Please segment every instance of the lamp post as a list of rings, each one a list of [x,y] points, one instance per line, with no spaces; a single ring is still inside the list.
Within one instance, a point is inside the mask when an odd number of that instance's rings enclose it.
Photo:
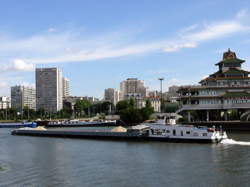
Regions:
[[[162,107],[163,109],[162,104],[163,104],[162,97],[162,81],[165,79],[163,78],[158,78],[159,81],[160,79],[160,94],[161,108],[161,113],[162,111]]]

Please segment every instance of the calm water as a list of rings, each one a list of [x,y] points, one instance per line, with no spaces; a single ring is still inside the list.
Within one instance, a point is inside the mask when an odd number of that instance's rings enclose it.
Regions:
[[[0,186],[89,186],[153,186],[250,186],[250,143],[246,143],[236,142],[232,140],[225,144],[189,144],[158,142],[124,142],[87,140],[77,139],[45,138],[38,137],[10,136],[11,129],[0,129]],[[230,134],[230,138],[240,141],[246,141],[250,142],[250,134]]]

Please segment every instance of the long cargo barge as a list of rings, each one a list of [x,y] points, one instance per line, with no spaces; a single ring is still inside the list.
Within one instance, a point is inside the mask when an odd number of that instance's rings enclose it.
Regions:
[[[141,135],[130,133],[124,132],[96,131],[79,131],[73,130],[75,131],[69,130],[29,130],[15,129],[17,130],[13,130],[11,134],[14,135],[34,136],[47,137],[53,137],[72,138],[82,138],[101,139],[146,139],[146,137],[145,135]]]
[[[113,130],[120,127],[117,127],[111,130],[79,130],[57,129],[58,130],[46,129],[40,130],[38,126],[36,129],[29,128],[17,129],[12,131],[12,135],[38,136],[47,137],[55,137],[72,138],[107,139],[113,139],[120,140],[124,139],[129,140],[151,140],[162,141],[185,142],[208,143],[217,143],[227,138],[226,132],[220,129],[199,127],[178,125],[151,124],[146,124],[134,126],[127,129],[121,127],[123,130],[118,132]]]

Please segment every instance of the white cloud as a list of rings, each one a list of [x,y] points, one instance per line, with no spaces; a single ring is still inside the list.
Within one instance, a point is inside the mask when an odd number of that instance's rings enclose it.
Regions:
[[[174,52],[179,50],[183,48],[193,48],[197,47],[197,44],[194,42],[186,42],[188,43],[183,43],[175,44],[167,46],[164,50],[166,52]]]
[[[9,64],[11,65],[7,65],[0,67],[0,71],[2,69],[3,72],[13,71],[24,72],[29,72],[34,71],[35,67],[34,64],[24,62],[23,60],[19,59],[13,59],[15,60],[11,63]]]
[[[49,27],[48,32],[55,32],[57,30],[54,28],[50,28]]]
[[[235,21],[230,21],[232,22],[224,22],[208,25],[202,30],[198,32],[192,33],[186,36],[183,37],[186,38],[189,40],[196,42],[200,42],[209,40],[214,39],[220,38],[221,37],[225,37],[230,34],[236,33],[242,31],[249,30],[249,27],[245,26],[240,23]]]
[[[20,59],[15,59],[13,63],[13,68],[17,70],[18,71],[32,71],[36,68],[35,67],[33,64],[27,63]]]
[[[248,15],[248,9],[241,9],[236,15],[237,20],[238,19],[242,19],[247,17]]]
[[[87,34],[76,29],[64,32],[54,32],[56,28],[49,28],[48,32],[32,36],[25,38],[17,39],[8,35],[0,34],[0,54],[6,54],[9,59],[1,59],[2,63],[4,61],[8,62],[13,61],[11,64],[4,64],[1,69],[7,71],[30,71],[34,70],[34,64],[59,63],[81,62],[101,59],[127,56],[150,53],[158,51],[170,53],[186,48],[195,48],[201,43],[210,40],[218,39],[226,37],[232,34],[250,30],[248,24],[243,24],[239,18],[243,18],[247,14],[247,10],[242,10],[231,20],[202,25],[194,24],[178,32],[175,37],[170,39],[166,38],[155,41],[137,42],[136,37],[133,32],[115,32],[94,37]]]

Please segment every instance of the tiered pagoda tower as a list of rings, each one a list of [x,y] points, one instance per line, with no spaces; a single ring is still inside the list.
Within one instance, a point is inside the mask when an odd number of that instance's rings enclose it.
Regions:
[[[242,116],[250,110],[250,77],[248,76],[250,72],[242,69],[241,65],[246,61],[241,59],[237,58],[236,53],[228,49],[228,51],[223,54],[222,60],[215,65],[219,67],[218,71],[210,75],[206,78],[200,81],[200,85],[194,86],[182,86],[179,91],[180,95],[179,101],[180,99],[181,108],[178,112],[186,117],[189,122],[194,121],[212,121],[243,120]]]

